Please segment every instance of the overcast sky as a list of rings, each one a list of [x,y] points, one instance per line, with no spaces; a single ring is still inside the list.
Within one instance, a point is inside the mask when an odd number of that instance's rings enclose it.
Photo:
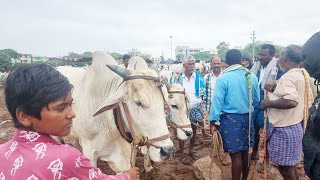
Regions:
[[[224,0],[219,1],[213,0],[0,0],[0,49],[11,48],[23,53],[30,53],[34,55],[60,56],[72,51],[79,53],[86,51],[103,50],[124,53],[134,48],[153,55],[153,57],[159,57],[163,52],[166,57],[170,57],[170,35],[173,35],[173,53],[175,46],[185,45],[197,48],[214,49],[222,41],[228,42],[231,47],[238,46],[243,46],[251,42],[250,32],[256,31],[256,40],[269,41],[281,45],[297,44],[302,45],[311,35],[320,30],[320,0]]]

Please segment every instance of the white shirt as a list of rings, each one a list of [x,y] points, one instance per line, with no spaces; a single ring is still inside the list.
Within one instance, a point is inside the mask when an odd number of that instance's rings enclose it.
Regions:
[[[185,90],[189,97],[190,105],[191,108],[195,106],[195,105],[200,103],[202,102],[201,97],[197,97],[196,95],[195,88],[195,79],[196,75],[194,71],[192,75],[190,78],[190,80],[188,80],[188,78],[184,75],[186,74],[182,74],[183,82],[183,86],[185,89]]]
[[[261,84],[264,74],[265,70],[266,69],[261,66],[260,71],[259,83],[258,83],[260,87],[260,85]]]
[[[211,96],[213,96],[215,86],[217,78],[219,77],[214,74],[212,74],[211,79],[211,85],[210,90],[211,88]],[[204,82],[206,85],[207,82],[206,81],[208,74],[204,77]]]

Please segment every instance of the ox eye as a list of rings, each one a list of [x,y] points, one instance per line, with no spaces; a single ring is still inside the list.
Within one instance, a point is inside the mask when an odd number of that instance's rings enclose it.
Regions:
[[[178,106],[176,105],[171,105],[172,108],[178,109]]]
[[[142,103],[139,101],[135,101],[135,104],[138,106],[142,106]]]

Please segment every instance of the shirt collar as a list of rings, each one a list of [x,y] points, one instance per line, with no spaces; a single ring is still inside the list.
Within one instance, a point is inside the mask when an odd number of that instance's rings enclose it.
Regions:
[[[62,144],[55,140],[49,135],[32,131],[17,130],[14,132],[13,139],[14,140],[20,142],[48,142],[54,144]]]
[[[196,75],[196,73],[194,71],[191,76],[191,77],[195,77]],[[186,78],[185,73],[183,71],[182,76],[184,78]]]

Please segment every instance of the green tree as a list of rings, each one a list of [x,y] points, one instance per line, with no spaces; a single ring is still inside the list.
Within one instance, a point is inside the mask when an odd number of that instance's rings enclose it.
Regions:
[[[92,57],[92,52],[87,51],[83,53],[82,52],[82,57]]]
[[[81,54],[80,54],[73,52],[68,52],[70,53],[66,56],[63,57],[70,58],[81,58],[82,57]]]
[[[223,41],[224,42],[220,42],[216,48],[219,56],[220,58],[221,56],[222,60],[226,60],[225,59],[226,54],[229,49],[229,43],[227,43]]]
[[[18,59],[20,56],[20,54],[14,50],[12,49],[2,49],[4,50],[0,50],[0,71],[7,71],[11,66],[12,68],[12,59]]]
[[[4,54],[10,58],[13,59],[18,59],[20,56],[20,54],[14,50],[12,49],[2,49],[4,50],[0,50],[0,54]]]
[[[211,57],[210,53],[208,52],[200,52],[193,55],[193,56],[196,60],[200,60],[209,61]]]
[[[182,61],[183,60],[185,56],[183,54],[180,54],[176,55],[176,60],[178,61]]]
[[[122,59],[122,55],[116,52],[111,52],[110,54],[115,60],[120,61]]]

